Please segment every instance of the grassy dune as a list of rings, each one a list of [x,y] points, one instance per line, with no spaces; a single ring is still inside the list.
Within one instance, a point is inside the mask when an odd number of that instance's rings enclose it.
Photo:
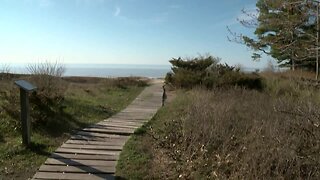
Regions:
[[[64,97],[59,104],[49,104],[48,101],[32,108],[33,112],[32,117],[36,117],[40,119],[32,119],[32,145],[30,149],[24,148],[21,144],[20,126],[18,104],[11,104],[7,102],[18,103],[17,96],[12,94],[18,94],[18,90],[14,86],[12,80],[23,77],[15,77],[12,79],[0,81],[3,88],[0,97],[0,179],[25,179],[32,176],[38,168],[52,152],[59,146],[74,132],[79,129],[107,118],[124,108],[143,90],[145,83],[133,78],[108,79],[104,78],[95,78],[75,77],[63,78]],[[6,95],[11,93],[11,96]]]
[[[200,88],[186,91],[179,91],[175,100],[160,110],[153,120],[138,131],[129,141],[122,152],[116,172],[118,176],[130,179],[256,179],[264,178],[269,179],[320,179],[320,173],[320,95],[317,83],[307,79],[293,76],[288,73],[275,74],[271,73],[263,73],[264,89],[259,91],[244,89],[239,87],[217,88],[210,90],[205,90]]]

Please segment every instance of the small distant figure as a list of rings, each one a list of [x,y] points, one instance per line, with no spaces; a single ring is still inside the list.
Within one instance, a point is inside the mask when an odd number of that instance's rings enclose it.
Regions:
[[[162,88],[163,88],[162,102],[162,106],[164,106],[165,102],[165,101],[167,98],[165,86],[164,84]]]

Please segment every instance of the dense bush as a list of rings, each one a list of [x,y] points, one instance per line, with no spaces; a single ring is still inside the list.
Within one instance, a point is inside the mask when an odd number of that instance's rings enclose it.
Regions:
[[[220,87],[239,86],[251,89],[255,89],[262,90],[263,86],[262,78],[256,74],[247,74],[240,72],[240,69],[234,67],[227,64],[219,64],[220,59],[210,56],[201,56],[191,59],[173,58],[170,62],[172,65],[172,72],[167,73],[166,79],[166,83],[169,83],[179,88],[191,88],[201,86],[211,89],[215,87]]]
[[[200,56],[201,57],[197,58],[185,60],[179,57],[178,59],[173,58],[170,62],[172,65],[172,72],[168,73],[166,79],[167,83],[171,83],[178,87],[185,88],[190,88],[197,85],[202,84],[203,79],[205,78],[207,74],[206,69],[207,69],[214,64],[218,62],[218,59],[211,57],[213,56],[208,56],[204,57]]]

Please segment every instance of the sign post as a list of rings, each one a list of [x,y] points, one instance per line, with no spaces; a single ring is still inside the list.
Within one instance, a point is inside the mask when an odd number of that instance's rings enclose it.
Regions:
[[[20,95],[21,113],[22,132],[22,141],[24,145],[28,147],[30,145],[31,141],[31,125],[30,121],[29,104],[29,95],[28,97],[29,92],[35,91],[36,89],[36,87],[24,80],[17,80],[19,81],[15,81],[15,83],[20,89]]]

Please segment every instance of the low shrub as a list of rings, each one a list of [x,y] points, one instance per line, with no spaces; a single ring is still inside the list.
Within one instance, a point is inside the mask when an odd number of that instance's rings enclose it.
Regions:
[[[256,74],[247,74],[240,72],[240,69],[234,67],[227,64],[219,64],[220,58],[216,58],[211,56],[200,56],[192,59],[173,58],[170,62],[172,65],[172,72],[167,73],[165,80],[166,80],[166,83],[171,84],[179,88],[193,88],[198,86],[203,87],[210,89],[217,87],[223,87],[238,86],[249,89],[263,90],[263,78]]]
[[[66,81],[71,83],[86,84],[102,84],[111,88],[116,87],[127,88],[125,87],[133,86],[144,87],[148,85],[149,81],[149,79],[138,77],[127,77],[109,78],[89,77],[63,77],[62,79]]]
[[[257,74],[254,73],[250,74],[243,74],[237,78],[239,78],[236,82],[235,80],[235,85],[249,89],[263,90],[265,87],[265,80],[260,76]]]
[[[68,87],[66,82],[61,78],[65,70],[63,65],[56,63],[49,63],[45,62],[47,63],[34,64],[27,67],[31,75],[24,75],[23,77],[20,75],[15,75],[9,80],[2,80],[1,83],[5,84],[5,88],[1,89],[1,98],[2,100],[1,107],[10,118],[11,124],[15,126],[16,129],[20,129],[20,108],[19,89],[13,84],[14,80],[22,78],[28,80],[37,87],[37,91],[30,94],[31,114],[31,118],[34,124],[43,123],[49,118],[54,116],[61,109],[63,98],[64,100],[64,94]]]
[[[180,88],[191,88],[198,85],[202,84],[203,79],[207,76],[207,69],[214,64],[215,64],[219,61],[218,59],[211,56],[200,56],[195,58],[191,59],[173,58],[170,62],[172,65],[172,72],[167,74],[167,77],[165,78],[167,82],[172,84]]]
[[[30,77],[29,75],[29,80],[37,86],[37,96],[41,97],[41,96],[45,99],[52,99],[56,100],[58,99],[62,99],[67,88],[67,84],[63,81],[62,76],[65,72],[65,68],[62,64],[56,63],[45,62],[45,63],[32,64],[28,65],[27,69],[31,75]]]
[[[142,78],[136,77],[118,77],[120,78],[116,78],[112,79],[112,84],[116,86],[117,87],[122,88],[126,88],[130,86],[133,86],[144,87],[148,85],[148,80]]]
[[[27,69],[31,75],[28,78],[30,82],[37,86],[37,91],[31,94],[30,100],[33,105],[32,108],[32,113],[34,124],[47,122],[46,121],[52,117],[60,111],[62,107],[62,101],[63,103],[65,93],[68,87],[68,83],[63,80],[62,77],[65,71],[64,65],[57,63],[43,62],[45,63],[32,64],[28,65]]]
[[[11,73],[11,68],[9,64],[3,64],[1,68],[0,66],[0,80],[5,80],[10,79],[12,74]]]

